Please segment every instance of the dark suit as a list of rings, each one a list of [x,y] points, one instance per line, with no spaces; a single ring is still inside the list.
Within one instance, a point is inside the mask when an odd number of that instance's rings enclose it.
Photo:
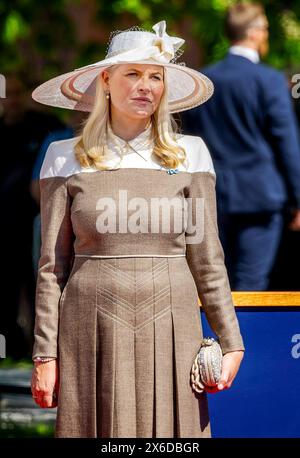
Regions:
[[[270,271],[272,267],[280,239],[284,218],[284,212],[288,205],[300,208],[300,148],[296,120],[286,78],[282,73],[264,64],[255,64],[245,57],[228,53],[222,61],[200,70],[213,81],[215,88],[214,96],[204,104],[181,114],[184,133],[201,136],[205,141],[211,153],[217,176],[217,194],[220,237],[224,248],[232,288],[242,290],[263,290],[267,288]]]

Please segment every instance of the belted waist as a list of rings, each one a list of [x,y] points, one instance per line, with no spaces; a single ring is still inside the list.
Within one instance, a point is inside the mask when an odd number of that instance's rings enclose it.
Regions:
[[[102,255],[82,254],[75,254],[75,257],[81,257],[100,258],[114,258],[133,257],[164,257],[162,258],[169,257],[184,257],[187,255],[184,253],[182,254],[167,255],[153,254],[138,254],[114,255]]]

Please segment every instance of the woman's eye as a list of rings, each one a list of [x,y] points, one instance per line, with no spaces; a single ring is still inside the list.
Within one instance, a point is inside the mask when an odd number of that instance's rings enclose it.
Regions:
[[[126,76],[137,75],[137,73],[136,72],[132,72],[130,73]],[[161,77],[153,75],[155,79],[159,80],[160,82],[161,78]]]

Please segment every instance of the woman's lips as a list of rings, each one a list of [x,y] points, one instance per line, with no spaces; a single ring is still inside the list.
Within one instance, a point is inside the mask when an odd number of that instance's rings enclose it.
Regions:
[[[132,99],[138,102],[145,103],[150,103],[150,100],[140,99],[136,99],[138,98],[134,99]]]

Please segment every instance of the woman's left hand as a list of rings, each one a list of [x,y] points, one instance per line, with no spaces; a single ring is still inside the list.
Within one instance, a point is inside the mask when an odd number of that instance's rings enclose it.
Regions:
[[[236,376],[240,366],[242,360],[244,355],[244,351],[238,350],[239,351],[234,351],[226,353],[223,357],[222,362],[222,368],[220,380],[217,386],[213,387],[207,387],[205,388],[208,393],[213,393],[217,392],[222,391],[231,387],[233,381]]]

